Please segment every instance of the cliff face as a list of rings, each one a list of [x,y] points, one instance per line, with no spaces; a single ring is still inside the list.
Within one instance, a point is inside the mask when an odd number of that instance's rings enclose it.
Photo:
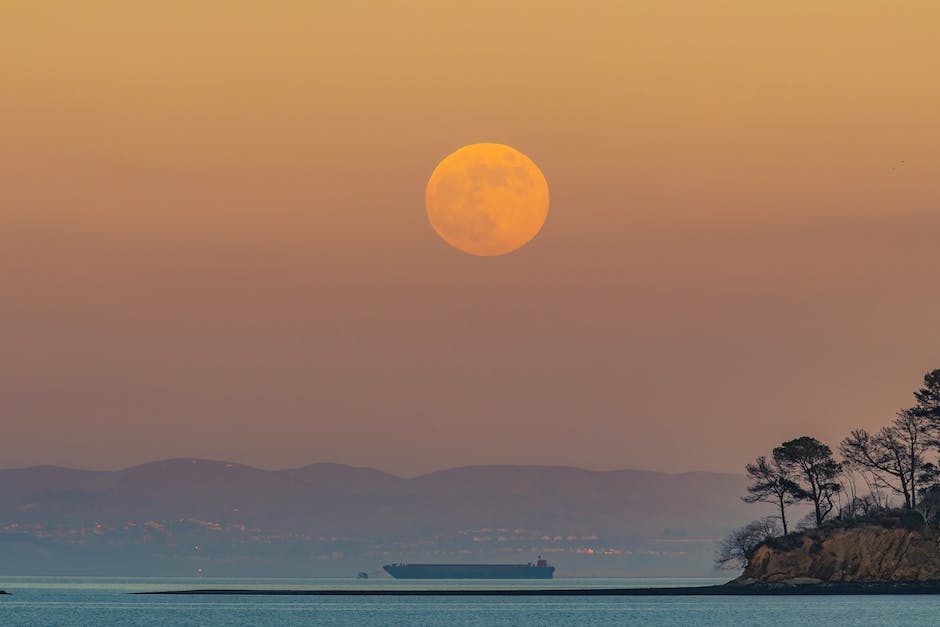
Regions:
[[[797,583],[830,582],[890,582],[940,580],[940,551],[936,532],[884,527],[866,524],[850,528],[808,531],[801,536],[782,539],[757,547],[744,573],[734,582],[744,584],[756,581]]]

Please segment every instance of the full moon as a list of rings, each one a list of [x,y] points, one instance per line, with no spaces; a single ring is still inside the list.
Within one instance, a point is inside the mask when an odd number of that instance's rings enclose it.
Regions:
[[[549,189],[544,175],[530,158],[510,146],[494,143],[479,143],[465,146],[443,159],[433,172],[427,184],[426,205],[429,220],[436,233],[450,245],[466,253],[481,256],[498,256],[514,251],[526,244],[540,231],[546,219],[549,205]]]

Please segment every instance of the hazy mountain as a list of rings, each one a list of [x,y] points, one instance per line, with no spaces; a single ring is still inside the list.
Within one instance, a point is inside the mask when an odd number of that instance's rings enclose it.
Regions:
[[[52,467],[0,470],[0,560],[10,572],[84,572],[93,564],[95,572],[126,571],[143,574],[190,574],[196,566],[220,574],[348,575],[358,569],[374,570],[383,562],[403,560],[527,561],[541,552],[568,573],[709,574],[713,540],[766,510],[741,503],[745,477],[713,473],[669,474],[629,470],[602,472],[552,466],[477,466],[450,469],[406,479],[373,469],[319,463],[297,469],[268,471],[232,463],[192,459],[176,459],[150,463],[114,472],[86,471]]]

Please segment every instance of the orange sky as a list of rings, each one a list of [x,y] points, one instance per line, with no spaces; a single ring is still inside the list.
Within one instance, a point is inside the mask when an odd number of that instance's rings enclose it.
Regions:
[[[907,402],[923,371],[940,367],[940,246],[940,3],[920,2],[493,2],[43,2],[11,0],[0,6],[0,421],[0,466],[49,463],[106,468],[172,456],[213,456],[272,468],[332,460],[412,473],[453,465],[490,462],[734,471],[781,440],[807,432],[836,444],[853,426],[877,427]],[[481,259],[450,249],[429,228],[424,207],[424,184],[441,157],[473,142],[501,142],[518,148],[539,164],[552,190],[548,222],[533,242],[509,256]]]

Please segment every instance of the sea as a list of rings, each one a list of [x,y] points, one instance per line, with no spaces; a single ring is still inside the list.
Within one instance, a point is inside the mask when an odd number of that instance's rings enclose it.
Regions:
[[[124,625],[346,625],[369,626],[419,625],[469,626],[588,625],[774,625],[916,625],[940,625],[940,596],[916,595],[877,596],[733,597],[498,597],[435,596],[431,597],[225,596],[135,595],[139,592],[201,588],[312,589],[390,588],[394,589],[541,588],[660,587],[714,585],[725,580],[702,578],[557,579],[549,581],[451,581],[411,582],[383,579],[278,579],[29,577],[1,576],[0,588],[11,594],[0,597],[0,625],[70,625],[93,626]]]

